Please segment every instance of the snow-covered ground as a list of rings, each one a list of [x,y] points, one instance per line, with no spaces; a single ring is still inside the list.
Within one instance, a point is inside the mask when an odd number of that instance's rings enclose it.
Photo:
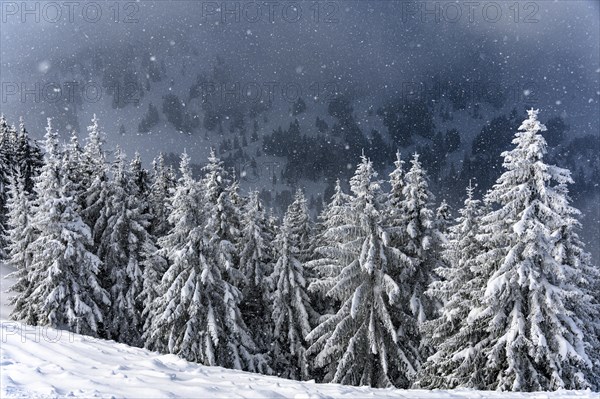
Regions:
[[[381,389],[293,381],[215,367],[207,367],[188,362],[174,355],[162,355],[142,349],[54,329],[28,326],[7,320],[10,309],[6,302],[10,295],[4,293],[13,281],[4,278],[12,269],[0,263],[0,331],[1,335],[0,354],[0,398],[59,398],[63,397],[150,398],[372,398],[474,399],[514,398],[549,399],[600,399],[597,393],[568,391],[551,393],[513,394],[465,390],[439,391]]]
[[[173,355],[162,355],[142,349],[52,329],[31,327],[8,321],[1,321],[1,383],[0,398],[110,397],[121,398],[355,398],[421,398],[425,399],[446,398],[504,398],[599,399],[597,393],[567,391],[550,393],[516,394],[462,390],[454,391],[435,391],[380,389],[300,382],[213,367],[206,367],[185,361]]]

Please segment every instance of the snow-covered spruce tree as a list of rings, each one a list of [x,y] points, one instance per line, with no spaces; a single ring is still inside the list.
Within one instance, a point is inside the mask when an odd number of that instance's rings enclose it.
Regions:
[[[151,323],[146,322],[144,330],[145,347],[165,353],[176,353],[195,361],[203,361],[202,349],[205,345],[190,341],[194,338],[185,334],[186,328],[198,328],[199,320],[193,320],[202,317],[199,296],[192,302],[193,294],[186,290],[186,295],[182,296],[181,287],[192,276],[190,283],[201,276],[200,251],[204,244],[200,226],[202,226],[202,203],[198,183],[193,179],[188,154],[184,153],[181,158],[180,169],[182,175],[170,200],[172,208],[168,221],[173,223],[173,227],[167,235],[158,239],[160,249],[159,254],[168,259],[168,268],[157,290],[159,295],[154,302],[150,302],[152,309],[149,316]]]
[[[134,157],[130,163],[129,170],[130,177],[133,184],[134,194],[136,197],[143,212],[151,216],[148,197],[150,192],[151,182],[149,174],[147,170],[143,168],[140,154],[136,150]]]
[[[384,215],[392,243],[399,248],[402,247],[402,243],[405,239],[406,231],[405,220],[403,206],[405,181],[404,162],[401,158],[401,154],[398,150],[396,154],[395,168],[389,175],[390,190],[387,196],[386,207]]]
[[[310,251],[311,247],[311,241],[313,237],[313,227],[308,208],[306,199],[302,190],[298,189],[295,194],[294,200],[286,212],[289,216],[289,223],[290,233],[297,237],[297,244],[298,251],[297,256],[300,261],[303,262],[310,260],[311,255]]]
[[[204,196],[203,201],[205,208],[205,227],[211,235],[209,244],[215,260],[229,282],[239,288],[244,284],[244,277],[239,269],[238,245],[240,238],[241,212],[232,201],[232,197],[236,195],[237,186],[232,183],[223,166],[223,162],[216,156],[215,152],[211,149],[207,164],[203,169],[205,174],[200,184]]]
[[[143,331],[149,330],[152,324],[153,312],[153,303],[160,294],[159,289],[161,280],[168,267],[168,263],[164,253],[158,246],[158,238],[162,237],[170,231],[170,225],[167,219],[169,206],[168,202],[175,187],[174,181],[168,175],[164,163],[162,152],[153,162],[153,172],[147,198],[147,208],[149,212],[150,220],[148,227],[148,238],[142,245],[142,290],[137,299],[141,302],[142,309]],[[134,160],[131,166],[133,176],[142,167]],[[138,196],[142,201],[146,200],[142,195],[138,186]]]
[[[242,291],[244,299],[239,306],[245,321],[253,335],[255,341],[262,350],[266,350],[270,347],[271,339],[271,301],[269,297],[271,291],[267,279],[271,275],[273,267],[272,263],[274,256],[272,246],[273,236],[268,226],[263,206],[259,198],[259,192],[250,193],[249,200],[244,207],[240,245],[240,270],[245,278],[245,284]]]
[[[39,171],[43,163],[43,157],[42,152],[37,142],[31,140],[25,125],[23,118],[20,118],[19,131],[17,135],[14,149],[15,165],[19,169],[22,176],[25,180],[25,188],[28,193],[32,194],[33,192],[34,178],[39,174]]]
[[[478,238],[481,212],[479,201],[473,198],[473,188],[470,184],[467,190],[467,197],[456,224],[450,227],[448,233],[449,238],[445,245],[443,255],[445,264],[435,270],[443,278],[431,284],[427,294],[435,298],[444,305],[438,318],[423,323],[422,330],[426,344],[435,351],[423,366],[415,383],[416,387],[430,389],[452,389],[467,383],[471,375],[463,375],[465,367],[468,367],[471,361],[469,357],[464,357],[464,353],[472,351],[471,345],[477,342],[481,337],[481,332],[473,332],[466,323],[470,311],[480,305],[480,289],[483,283],[477,274],[479,267],[476,258],[484,250]]]
[[[6,252],[7,242],[5,241],[7,205],[8,199],[8,190],[14,166],[14,133],[8,125],[4,115],[0,115],[0,261],[7,256]]]
[[[76,203],[78,212],[82,212],[85,207],[86,203],[84,195],[85,193],[85,187],[81,186],[84,179],[84,171],[82,167],[83,152],[79,144],[78,137],[75,131],[73,131],[68,144],[64,148],[62,157],[64,171],[68,176],[71,186],[68,190],[73,193],[75,203]]]
[[[206,203],[208,188],[221,183],[206,177],[202,186],[192,178],[189,156],[183,154],[181,164],[181,177],[171,202],[173,208],[168,221],[174,226],[167,235],[159,239],[161,250],[169,260],[169,267],[162,279],[159,289],[160,296],[155,301],[151,326],[145,331],[146,345],[153,349],[179,355],[189,360],[212,366],[219,366],[263,373],[271,371],[265,359],[255,353],[256,347],[245,325],[238,307],[241,300],[241,292],[227,281],[224,260],[229,258],[219,253],[221,240],[217,234],[220,228],[213,223],[221,219],[215,216],[215,204]],[[213,156],[207,170],[215,177],[220,176],[217,172],[220,162]]]
[[[567,170],[545,164],[546,142],[539,132],[546,129],[537,119],[538,110],[528,110],[528,119],[523,122],[513,141],[515,149],[503,153],[505,171],[485,199],[495,207],[482,218],[481,240],[486,243],[487,250],[477,258],[484,276],[489,276],[481,291],[482,304],[471,312],[468,319],[468,328],[485,332],[484,338],[475,344],[466,345],[460,356],[472,359],[457,377],[468,381],[467,385],[475,388],[520,391],[528,391],[587,388],[592,383],[588,378],[591,365],[588,342],[585,335],[588,323],[597,323],[587,311],[596,309],[590,297],[582,290],[583,270],[564,263],[565,259],[556,256],[558,243],[556,234],[565,224],[565,194],[563,186],[570,178]]]
[[[241,211],[238,207],[242,202],[237,191],[237,183],[230,179],[223,167],[223,163],[219,160],[212,149],[207,164],[204,169],[205,174],[200,183],[205,209],[205,222],[204,227],[207,267],[222,279],[221,288],[224,296],[220,319],[224,321],[222,328],[228,338],[228,355],[222,357],[223,366],[233,368],[265,373],[271,373],[267,356],[262,355],[242,317],[239,307],[243,298],[241,290],[245,282],[245,276],[240,270],[239,245],[241,237]]]
[[[442,201],[437,209],[434,224],[434,228],[432,231],[432,243],[430,251],[433,252],[434,271],[441,268],[445,268],[446,260],[444,256],[444,250],[447,244],[448,238],[448,228],[452,220],[452,211],[450,206],[444,199]],[[443,303],[436,298],[435,301],[438,307]]]
[[[96,115],[94,114],[91,125],[87,127],[88,133],[87,143],[84,147],[82,161],[82,169],[84,173],[80,182],[85,201],[82,217],[84,221],[92,230],[92,234],[94,245],[94,251],[96,251],[99,244],[101,233],[106,227],[106,219],[101,217],[100,212],[107,200],[107,195],[109,194],[108,171],[105,153],[103,149],[104,139],[104,134],[100,129]]]
[[[105,328],[105,334],[110,339],[136,346],[141,345],[142,320],[141,316],[142,305],[138,298],[142,290],[142,274],[143,244],[150,239],[147,229],[149,216],[145,211],[145,203],[140,201],[137,185],[132,179],[131,171],[127,167],[124,153],[118,147],[115,154],[115,162],[112,169],[112,179],[110,183],[110,192],[101,211],[106,220],[106,227],[101,233],[98,250],[98,255],[104,264],[103,283],[110,294],[111,305],[107,312]]]
[[[324,381],[355,385],[366,385],[377,387],[397,386],[406,387],[418,368],[418,334],[416,322],[413,316],[404,312],[396,302],[402,300],[399,286],[389,274],[394,269],[411,261],[398,250],[390,246],[388,237],[381,225],[382,219],[380,206],[377,201],[379,197],[379,183],[372,180],[376,175],[372,163],[363,156],[362,161],[350,183],[354,196],[351,203],[352,224],[350,228],[351,234],[344,244],[353,255],[342,271],[335,286],[327,293],[342,304],[335,315],[324,320],[306,338],[311,344],[306,354],[314,357],[315,366],[325,370]],[[394,320],[401,321],[394,325]]]
[[[303,211],[304,198],[300,191],[294,202],[288,208],[283,223],[274,243],[276,251],[277,260],[271,278],[274,290],[272,296],[273,340],[271,351],[274,371],[281,377],[301,380],[308,379],[308,368],[305,337],[311,332],[310,319],[316,318],[306,291],[306,282],[302,263],[298,258],[301,254],[302,236],[303,230],[297,230],[294,234],[294,227],[298,226],[298,221],[302,219],[298,213]]]
[[[31,244],[38,236],[31,222],[32,204],[27,192],[25,179],[18,169],[11,181],[7,206],[8,212],[7,232],[6,237],[8,244],[8,256],[7,263],[16,270],[7,276],[16,280],[12,287],[8,290],[17,294],[9,299],[9,304],[14,305],[10,318],[16,320],[35,320],[34,315],[24,313],[24,311],[31,312],[33,308],[25,305],[32,291],[32,287],[29,281],[29,274],[33,256]]]
[[[434,279],[434,270],[436,266],[436,257],[433,251],[435,236],[434,216],[431,207],[433,196],[428,188],[427,175],[419,160],[419,155],[415,153],[411,161],[411,168],[406,174],[404,178],[403,198],[401,204],[403,223],[402,228],[404,233],[400,240],[400,247],[407,255],[413,259],[414,265],[413,273],[410,279],[412,286],[410,301],[411,310],[420,323],[430,319],[435,315],[436,303],[423,294]]]
[[[566,305],[569,310],[573,311],[576,317],[584,321],[583,332],[586,342],[586,351],[592,364],[590,368],[585,371],[587,379],[595,391],[600,390],[600,270],[592,262],[591,255],[585,251],[585,246],[579,237],[577,231],[581,229],[581,225],[577,218],[581,213],[569,204],[570,200],[566,183],[573,183],[569,178],[555,188],[563,194],[561,201],[557,201],[554,206],[558,214],[562,215],[561,220],[562,224],[555,230],[554,236],[556,240],[553,255],[555,261],[563,266],[564,277],[572,293],[568,300]]]
[[[168,200],[171,196],[176,184],[176,183],[168,168],[165,167],[163,154],[161,153],[153,161],[153,167],[152,180],[148,197],[149,206],[152,217],[151,225],[149,230],[152,235],[156,237],[163,237],[170,229],[168,218],[170,207]]]
[[[32,258],[28,280],[33,290],[25,301],[21,314],[31,316],[23,322],[35,325],[48,325],[55,328],[66,329],[78,333],[96,336],[103,319],[101,306],[109,303],[107,292],[98,284],[97,274],[101,261],[87,249],[91,238],[89,228],[81,219],[77,212],[72,193],[67,190],[72,185],[61,163],[57,134],[52,130],[49,118],[46,133],[45,163],[36,181],[35,190],[37,194],[37,199],[31,222],[39,235],[31,244]]]
[[[313,259],[306,263],[306,268],[310,270],[313,277],[309,280],[309,292],[313,298],[312,302],[315,310],[322,315],[335,314],[335,309],[339,304],[332,303],[333,299],[327,296],[327,292],[336,285],[339,274],[350,258],[347,249],[343,244],[350,231],[350,206],[351,196],[343,192],[340,182],[338,178],[331,201],[325,207],[319,218],[319,222],[316,230],[318,231],[313,242]]]

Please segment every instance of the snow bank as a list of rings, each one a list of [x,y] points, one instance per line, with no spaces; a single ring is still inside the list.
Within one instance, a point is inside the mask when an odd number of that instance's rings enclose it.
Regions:
[[[4,398],[22,397],[32,398],[81,397],[150,398],[179,397],[188,398],[388,398],[420,398],[427,399],[450,398],[485,398],[586,399],[599,398],[596,393],[567,391],[554,393],[512,394],[463,390],[453,391],[436,391],[380,389],[292,381],[214,367],[206,367],[183,360],[173,355],[162,355],[142,349],[134,348],[111,341],[99,340],[54,329],[26,326],[16,322],[0,321],[2,345],[0,364],[1,369],[0,396]]]

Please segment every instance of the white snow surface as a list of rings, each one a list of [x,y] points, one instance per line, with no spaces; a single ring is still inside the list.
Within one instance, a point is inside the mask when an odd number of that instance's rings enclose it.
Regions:
[[[2,340],[0,364],[1,378],[0,398],[57,398],[61,397],[144,398],[407,398],[435,399],[440,398],[502,398],[597,399],[599,394],[585,391],[565,391],[527,394],[473,391],[469,390],[439,391],[376,389],[309,382],[299,382],[216,367],[207,367],[188,362],[174,355],[161,355],[157,353],[116,343],[48,328],[33,327],[10,321],[0,321]]]

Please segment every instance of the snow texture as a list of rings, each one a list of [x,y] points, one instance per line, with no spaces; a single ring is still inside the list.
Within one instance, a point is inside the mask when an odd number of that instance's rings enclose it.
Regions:
[[[530,393],[483,392],[470,390],[438,391],[377,389],[308,382],[299,382],[216,367],[207,367],[188,362],[174,355],[160,355],[154,352],[108,341],[52,329],[26,326],[16,322],[0,321],[2,339],[0,396],[4,398],[46,398],[69,397],[90,398],[94,397],[129,398],[363,398],[472,399],[476,398],[497,399],[598,399],[598,394],[587,391],[560,391],[552,393]]]

